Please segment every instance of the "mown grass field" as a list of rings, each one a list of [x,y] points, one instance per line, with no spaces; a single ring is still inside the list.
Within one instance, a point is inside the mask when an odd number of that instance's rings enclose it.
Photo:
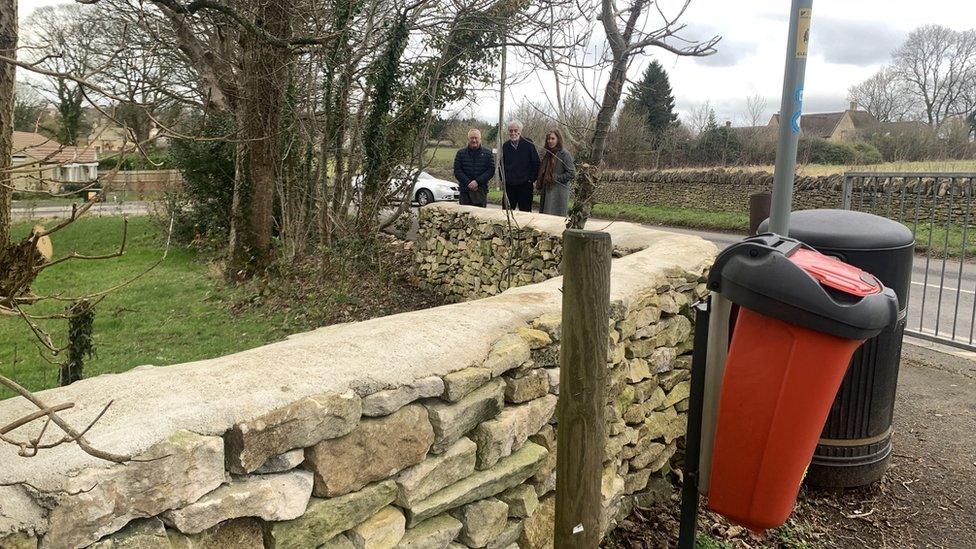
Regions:
[[[281,339],[287,332],[283,318],[278,313],[235,315],[227,304],[234,296],[234,290],[221,288],[209,274],[207,265],[194,250],[173,248],[163,262],[129,285],[112,292],[96,307],[93,336],[97,355],[86,361],[84,375],[88,377],[104,373],[124,371],[143,364],[165,365],[219,356]],[[134,217],[130,219],[127,249],[123,257],[99,261],[70,261],[44,271],[33,286],[36,294],[74,296],[98,291],[118,285],[146,271],[164,253],[161,232],[148,217]],[[37,341],[24,321],[17,317],[3,316],[0,320],[0,373],[16,380],[32,391],[57,386],[57,367],[45,361],[37,351]],[[52,236],[56,258],[73,251],[88,254],[105,254],[115,250],[121,240],[123,221],[120,217],[85,218]],[[66,320],[49,320],[38,322],[51,333],[56,343],[64,344],[67,331]],[[47,301],[29,308],[32,314],[51,314],[64,310],[65,302]],[[15,238],[23,237],[33,224],[16,224],[13,230]],[[0,398],[10,397],[11,393],[0,390]]]

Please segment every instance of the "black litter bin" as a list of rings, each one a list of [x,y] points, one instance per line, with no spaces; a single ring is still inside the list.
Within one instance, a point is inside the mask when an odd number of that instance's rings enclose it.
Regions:
[[[849,368],[832,406],[805,480],[808,485],[824,487],[853,487],[866,485],[881,479],[887,467],[892,449],[891,442],[892,422],[903,334],[906,322],[914,252],[914,238],[910,230],[900,223],[876,215],[860,212],[824,209],[792,212],[790,224],[790,236],[813,247],[822,253],[833,256],[875,275],[885,286],[894,290],[899,302],[898,320],[875,337],[870,339],[853,355]],[[760,233],[766,230],[768,220],[760,228]]]

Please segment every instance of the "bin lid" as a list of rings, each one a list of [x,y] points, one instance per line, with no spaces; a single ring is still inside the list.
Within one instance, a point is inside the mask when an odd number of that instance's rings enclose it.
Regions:
[[[877,250],[908,247],[914,244],[915,239],[911,231],[903,224],[887,218],[864,212],[836,209],[813,209],[796,211],[790,214],[790,236],[817,248],[827,248],[835,250]],[[769,219],[760,224],[758,233],[768,232]]]
[[[748,238],[726,249],[717,257],[709,276],[709,287],[734,303],[760,313],[786,322],[848,339],[866,339],[874,336],[897,319],[898,304],[893,290],[884,287],[876,277],[856,267],[820,253],[797,240],[772,234],[764,234]]]

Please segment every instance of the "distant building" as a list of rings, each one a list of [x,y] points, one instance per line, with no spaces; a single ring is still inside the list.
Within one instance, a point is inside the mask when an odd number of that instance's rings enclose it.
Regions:
[[[97,153],[89,147],[64,146],[57,142],[38,133],[13,131],[12,163],[14,170],[12,176],[12,185],[15,189],[26,190],[42,190],[56,192],[66,183],[90,184],[98,178],[98,160]]]
[[[849,141],[877,129],[879,125],[878,121],[873,115],[866,111],[856,109],[856,105],[851,103],[849,109],[840,112],[818,113],[805,114],[801,116],[800,125],[802,135],[817,137],[833,141]],[[779,113],[772,115],[767,127],[779,127]]]

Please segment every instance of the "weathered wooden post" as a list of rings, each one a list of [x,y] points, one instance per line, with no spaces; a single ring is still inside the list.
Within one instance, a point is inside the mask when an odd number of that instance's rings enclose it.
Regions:
[[[569,229],[564,232],[562,330],[560,361],[560,393],[558,402],[557,473],[555,523],[555,548],[597,548],[600,542],[601,482],[606,429],[604,414],[606,400],[610,275],[612,245],[610,235],[603,232]]]

